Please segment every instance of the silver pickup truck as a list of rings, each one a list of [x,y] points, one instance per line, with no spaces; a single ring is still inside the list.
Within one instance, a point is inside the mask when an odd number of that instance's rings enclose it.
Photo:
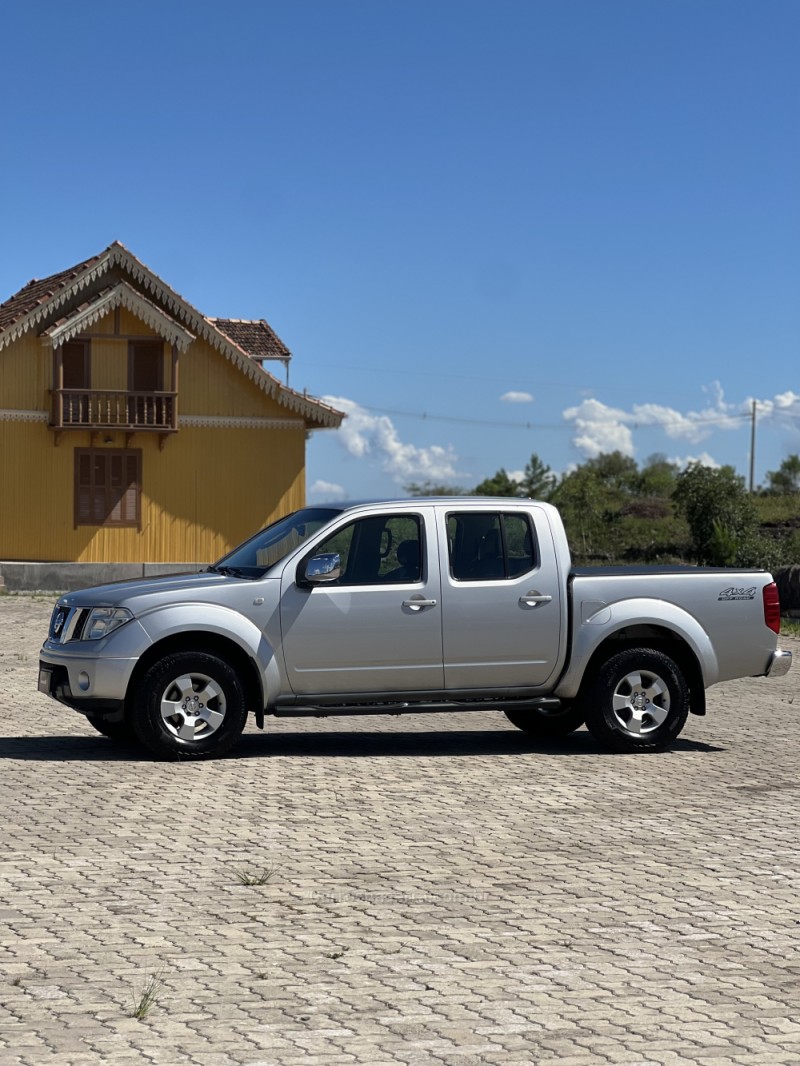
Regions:
[[[104,585],[65,595],[55,606],[40,662],[39,690],[83,713],[98,731],[114,739],[137,740],[161,758],[207,758],[222,755],[238,740],[250,711],[263,729],[264,717],[499,709],[515,726],[537,737],[560,737],[585,724],[596,739],[614,751],[662,749],[678,736],[689,713],[705,714],[705,688],[734,677],[785,674],[792,654],[776,648],[780,622],[777,589],[767,571],[679,567],[573,569],[560,514],[548,504],[518,499],[446,497],[309,507],[291,514],[253,536],[206,571]]]

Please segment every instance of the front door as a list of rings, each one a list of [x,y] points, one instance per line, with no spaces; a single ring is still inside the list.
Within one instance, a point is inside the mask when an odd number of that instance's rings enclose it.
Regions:
[[[558,665],[562,631],[560,578],[553,563],[551,534],[545,517],[536,507],[503,510],[487,507],[485,511],[461,511],[455,505],[450,512],[440,512],[440,551],[444,560],[442,579],[442,612],[445,685],[448,691],[544,687]],[[550,547],[544,554],[549,563],[543,567],[540,543]]]
[[[282,642],[287,675],[294,693],[305,695],[383,693],[441,690],[443,686],[440,586],[437,540],[432,509],[421,508],[416,513],[384,513],[363,517],[345,524],[314,546],[301,562],[288,563],[282,575],[281,610]],[[306,559],[322,554],[339,555],[341,575],[334,583],[306,588],[299,584]]]

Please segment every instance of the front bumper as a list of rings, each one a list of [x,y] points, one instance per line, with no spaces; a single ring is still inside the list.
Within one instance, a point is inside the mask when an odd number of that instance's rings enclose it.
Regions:
[[[772,655],[765,674],[770,677],[780,677],[785,675],[789,670],[792,664],[792,651],[777,649]]]
[[[124,706],[124,699],[99,696],[86,696],[74,693],[70,683],[69,673],[64,665],[49,663],[39,660],[38,690],[63,704],[83,713],[102,716],[121,710]]]
[[[38,690],[66,705],[87,713],[99,714],[121,708],[124,702],[129,681],[138,657],[96,656],[85,655],[86,645],[66,648],[47,642],[40,653]]]

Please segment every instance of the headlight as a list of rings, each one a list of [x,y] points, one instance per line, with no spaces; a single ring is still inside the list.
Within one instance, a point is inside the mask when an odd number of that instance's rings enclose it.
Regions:
[[[81,640],[95,640],[103,638],[133,618],[132,614],[129,610],[122,608],[99,607],[91,610],[83,629]]]

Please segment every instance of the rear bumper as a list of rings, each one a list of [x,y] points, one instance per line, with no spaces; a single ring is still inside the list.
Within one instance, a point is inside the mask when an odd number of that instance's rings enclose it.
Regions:
[[[777,677],[784,676],[790,669],[792,662],[792,651],[777,649],[772,655],[765,674],[770,677]]]

